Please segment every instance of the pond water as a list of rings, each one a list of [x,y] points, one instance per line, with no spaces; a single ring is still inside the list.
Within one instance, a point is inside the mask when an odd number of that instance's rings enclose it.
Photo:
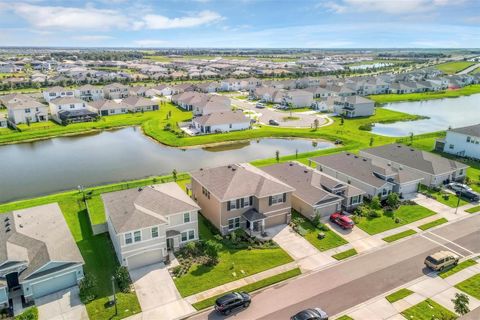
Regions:
[[[330,142],[304,140],[282,139],[264,139],[206,148],[182,149],[167,147],[148,138],[137,128],[127,128],[119,130],[103,132],[91,135],[58,138],[28,143],[0,146],[0,157],[2,165],[2,172],[0,176],[0,203],[18,199],[42,195],[64,190],[75,189],[80,185],[90,186],[140,178],[153,175],[170,174],[174,168],[178,171],[188,171],[201,168],[274,157],[277,149],[283,155],[305,152],[333,147]]]
[[[363,70],[376,68],[380,68],[394,65],[391,63],[373,63],[371,64],[364,64],[352,66],[349,66],[349,69],[354,70]]]
[[[385,105],[384,108],[405,113],[421,115],[430,117],[425,119],[414,121],[399,122],[387,124],[378,123],[373,127],[372,132],[377,134],[396,137],[401,136],[407,136],[411,132],[418,134],[446,130],[450,127],[452,128],[472,125],[480,123],[480,93],[475,95],[463,96],[456,98],[452,98],[411,102],[390,103]]]

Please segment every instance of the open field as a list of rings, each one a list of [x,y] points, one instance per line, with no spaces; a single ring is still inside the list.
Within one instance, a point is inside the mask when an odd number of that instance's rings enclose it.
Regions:
[[[447,74],[454,74],[463,70],[475,64],[474,62],[462,61],[456,61],[452,62],[448,62],[436,65],[435,68]]]

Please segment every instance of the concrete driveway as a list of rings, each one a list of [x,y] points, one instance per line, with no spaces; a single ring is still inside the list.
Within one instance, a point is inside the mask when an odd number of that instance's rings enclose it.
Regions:
[[[357,227],[350,229],[345,230],[338,226],[337,224],[333,223],[327,218],[323,223],[327,223],[332,230],[348,241],[357,252],[363,252],[380,246],[384,244],[382,240],[376,237],[370,236],[369,234]]]
[[[162,264],[155,264],[130,271],[130,275],[132,279],[137,295],[142,310],[142,314],[135,316],[135,319],[175,319],[183,317],[195,311],[196,310],[181,297],[166,267]]]
[[[89,318],[85,307],[81,302],[79,296],[79,288],[76,286],[58,292],[56,293],[39,298],[35,300],[39,313],[39,319],[52,320],[88,320]]]

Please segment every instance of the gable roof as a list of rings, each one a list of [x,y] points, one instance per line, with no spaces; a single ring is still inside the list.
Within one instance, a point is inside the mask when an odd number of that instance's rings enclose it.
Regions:
[[[193,122],[197,123],[204,126],[208,126],[225,124],[242,123],[249,123],[250,119],[245,116],[242,111],[227,111],[225,112],[217,112],[193,118]]]
[[[98,100],[90,102],[89,103],[90,106],[98,110],[106,110],[122,108],[126,108],[128,107],[125,103],[121,102],[116,102],[112,100],[106,99],[100,99],[102,100]]]
[[[197,181],[221,201],[225,201],[254,195],[258,198],[294,191],[292,187],[263,171],[249,164],[237,164],[206,169],[201,169],[191,173],[191,177]]]
[[[59,105],[70,104],[84,103],[86,102],[82,100],[74,97],[60,97],[50,101],[51,104]]]
[[[157,103],[149,99],[143,97],[137,96],[129,96],[129,97],[121,101],[125,104],[131,107],[137,107],[152,106],[157,104]]]
[[[480,137],[480,124],[475,124],[477,125],[468,126],[459,128],[455,128],[450,130],[449,131],[463,134],[476,137]]]

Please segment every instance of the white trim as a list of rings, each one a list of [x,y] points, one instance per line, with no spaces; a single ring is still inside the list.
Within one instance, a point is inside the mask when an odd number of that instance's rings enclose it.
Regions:
[[[195,229],[188,229],[181,232],[180,233],[180,243],[188,243],[186,242],[197,240],[198,238],[197,231],[196,233]],[[194,232],[194,236],[193,239],[189,239],[189,232],[192,231]],[[187,233],[187,240],[183,241],[182,239],[182,235],[183,233]]]
[[[144,250],[145,248],[149,248],[157,246],[162,246],[164,244],[166,247],[166,241],[162,241],[164,242],[158,242],[158,243],[146,246],[142,246],[142,247],[130,250],[123,251],[122,249],[121,253],[122,255],[126,253],[135,252],[135,251]]]
[[[72,266],[67,268],[61,271],[67,271],[59,274],[54,273],[50,275],[41,276],[41,277],[35,279],[25,280],[21,282],[18,283],[22,285],[22,289],[25,284],[29,285],[31,287],[36,284],[51,280],[65,275],[74,271],[73,269],[80,267],[82,267],[83,266],[79,264],[79,265]],[[29,294],[25,294],[25,290],[24,289],[24,294],[25,296],[29,296],[33,295],[33,290],[30,290]],[[77,278],[76,279],[77,285],[79,280],[78,278]],[[75,270],[75,277],[77,272]],[[84,278],[83,276],[80,280]]]

